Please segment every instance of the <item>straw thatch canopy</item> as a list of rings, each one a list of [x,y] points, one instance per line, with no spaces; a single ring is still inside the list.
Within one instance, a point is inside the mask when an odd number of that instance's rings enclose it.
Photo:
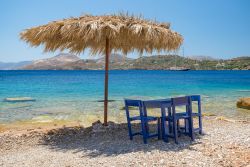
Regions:
[[[145,20],[139,17],[130,16],[120,14],[122,15],[112,15],[96,16],[86,15],[81,17],[65,19],[60,21],[56,21],[40,26],[28,29],[20,34],[22,39],[34,46],[45,45],[45,51],[51,51],[68,49],[71,52],[76,53],[80,53],[89,48],[93,54],[99,53],[100,54],[105,54],[105,77],[104,106],[104,125],[107,125],[108,97],[108,80],[109,58],[111,51],[121,51],[125,54],[136,50],[143,54],[144,51],[149,52],[167,50],[165,51],[175,50],[179,48],[183,40],[182,35],[170,30],[170,24],[164,23],[159,23],[148,20]]]
[[[148,52],[165,50],[168,51],[178,49],[182,43],[183,39],[181,35],[171,30],[170,29],[170,24],[166,23],[158,23],[154,21],[146,20],[140,17],[129,16],[120,14],[122,15],[110,15],[98,16],[86,15],[79,17],[74,17],[58,21],[54,21],[42,26],[34,27],[26,30],[21,33],[21,37],[24,41],[29,42],[31,46],[45,45],[45,51],[51,51],[68,49],[70,52],[77,53],[83,52],[86,48],[90,48],[92,54],[100,54],[105,53],[105,41],[107,37],[110,41],[110,48],[114,51],[121,51],[125,54],[136,50],[141,53],[144,51]]]

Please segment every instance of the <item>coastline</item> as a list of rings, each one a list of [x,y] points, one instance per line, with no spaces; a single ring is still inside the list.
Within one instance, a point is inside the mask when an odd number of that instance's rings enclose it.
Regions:
[[[27,121],[19,121],[12,123],[0,124],[0,135],[3,134],[23,134],[28,133],[31,131],[41,132],[45,132],[51,130],[58,129],[66,127],[82,127],[87,128],[91,127],[94,122],[98,122],[100,118],[101,121],[103,119],[99,117],[97,119],[97,116],[94,120],[94,118],[90,118],[88,122],[82,122],[74,120],[55,120],[47,122],[48,121],[42,122],[32,122],[31,120]],[[213,114],[215,113],[203,113],[202,116],[206,118],[217,120],[234,123],[238,122],[245,123],[250,123],[250,120],[240,119],[233,119],[229,117]],[[118,122],[115,121],[115,118],[111,117],[110,116],[109,120],[117,124],[123,124],[127,122],[123,119]],[[151,113],[150,109],[148,112]]]
[[[102,132],[94,131],[92,126],[88,127],[67,124],[66,126],[61,125],[49,127],[43,127],[26,130],[18,131],[13,130],[0,133],[0,166],[76,166],[168,166],[247,166],[250,162],[250,144],[249,140],[250,128],[250,122],[243,122],[225,119],[221,117],[211,116],[203,116],[204,130],[204,135],[196,135],[196,141],[191,143],[188,137],[180,136],[180,145],[175,145],[171,139],[169,144],[155,139],[150,140],[148,145],[143,144],[141,138],[137,137],[132,141],[128,140],[127,129],[126,123],[116,124],[109,130]]]
[[[122,55],[118,54],[110,54],[110,69],[115,70],[163,70],[180,69],[203,70],[250,70],[250,58],[246,56],[247,57],[239,57],[228,59],[217,59],[201,57],[199,58],[185,57],[177,55],[170,55],[172,54],[164,55],[158,55],[144,56],[137,58],[127,58]],[[21,66],[13,67],[7,67],[1,69],[5,69],[43,70],[49,69],[52,70],[104,70],[103,65],[105,61],[104,61],[103,57],[95,59],[81,59],[77,56],[72,54],[60,53],[55,56],[50,58],[33,61],[29,61]]]
[[[125,69],[119,68],[112,68],[108,71],[141,71],[139,70],[148,71],[174,71],[172,72],[180,71],[184,72],[191,71],[250,71],[250,69],[195,69],[181,70],[177,70],[161,68],[153,69],[155,68],[129,68]],[[85,68],[87,69],[10,69],[4,70],[6,69],[0,69],[0,71],[105,71],[105,69],[98,69],[100,68],[94,69],[89,69]]]

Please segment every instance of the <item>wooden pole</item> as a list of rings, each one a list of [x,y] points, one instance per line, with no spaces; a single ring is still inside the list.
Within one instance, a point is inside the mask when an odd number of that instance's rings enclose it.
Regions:
[[[107,125],[108,109],[108,77],[109,63],[110,49],[110,45],[109,38],[106,38],[106,45],[105,49],[106,53],[105,58],[105,85],[104,100],[104,125],[107,126],[108,124]]]

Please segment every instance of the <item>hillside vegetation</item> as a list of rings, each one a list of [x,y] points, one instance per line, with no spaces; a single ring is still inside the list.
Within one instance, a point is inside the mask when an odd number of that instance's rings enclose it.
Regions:
[[[125,70],[130,69],[135,69],[158,70],[166,70],[172,67],[179,67],[188,68],[194,70],[250,70],[250,57],[240,57],[232,59],[227,60],[223,60],[207,59],[203,60],[185,57],[174,55],[157,55],[153,56],[141,57],[134,59],[127,58],[118,54],[112,54],[110,58],[110,69],[121,69]],[[55,70],[99,70],[104,69],[104,58],[94,59],[81,59],[74,55],[70,55],[65,54],[61,55],[57,55],[56,58],[54,57],[33,62],[33,63],[23,67],[23,69],[38,70],[52,69]]]

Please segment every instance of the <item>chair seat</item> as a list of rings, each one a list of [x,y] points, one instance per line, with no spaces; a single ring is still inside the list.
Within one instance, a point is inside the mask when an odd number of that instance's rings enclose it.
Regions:
[[[181,112],[183,113],[177,113],[175,114],[177,118],[187,118],[190,116],[185,112]],[[192,116],[201,116],[201,114],[199,113],[192,113]]]
[[[185,119],[189,118],[189,115],[185,112],[181,113],[176,113],[175,116],[176,119]],[[166,115],[165,120],[173,120],[173,117],[171,116],[167,116]]]
[[[189,115],[185,112],[181,113],[176,113],[175,115],[177,119],[184,118],[189,118]]]
[[[192,113],[192,116],[201,116],[201,114],[199,113]]]
[[[157,120],[157,117],[149,116],[143,118],[147,119],[145,120],[152,121]],[[132,121],[137,120],[141,120],[141,117],[139,116],[134,116],[136,117],[131,117],[130,120]]]

